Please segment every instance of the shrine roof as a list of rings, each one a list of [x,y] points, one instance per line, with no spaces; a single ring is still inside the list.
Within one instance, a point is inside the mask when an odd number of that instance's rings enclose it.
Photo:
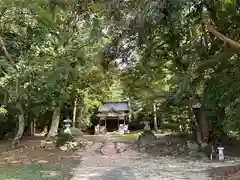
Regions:
[[[107,101],[105,102],[104,102],[100,105],[99,110],[99,112],[108,112],[113,110],[118,111],[129,111],[129,106],[128,101]]]

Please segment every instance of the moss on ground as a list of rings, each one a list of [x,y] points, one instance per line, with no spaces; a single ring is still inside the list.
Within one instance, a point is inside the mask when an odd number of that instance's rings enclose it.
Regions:
[[[0,180],[69,180],[71,179],[71,175],[69,170],[44,164],[31,164],[27,165],[23,166],[25,167],[20,167],[12,165],[9,165],[3,168],[0,168]]]
[[[138,132],[133,132],[129,134],[123,134],[118,136],[118,138],[122,140],[133,141],[137,139],[138,137],[142,132],[142,131]]]

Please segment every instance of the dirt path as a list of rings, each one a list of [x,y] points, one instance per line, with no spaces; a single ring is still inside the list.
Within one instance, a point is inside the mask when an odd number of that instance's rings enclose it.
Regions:
[[[171,157],[155,157],[142,153],[137,152],[130,148],[126,144],[122,144],[122,149],[128,149],[124,152],[120,153],[121,154],[116,153],[113,143],[110,142],[104,145],[103,151],[104,155],[103,155],[95,151],[102,145],[100,143],[96,143],[84,152],[79,153],[83,156],[82,163],[75,168],[73,173],[74,175],[72,180],[182,180],[188,180],[186,179],[195,180],[206,180],[211,179],[206,172],[207,169],[214,167],[223,166],[223,164],[215,163],[209,163],[198,161],[192,161]],[[225,163],[224,166],[230,165],[233,163]]]
[[[73,175],[72,180],[208,180],[212,179],[206,171],[216,167],[232,166],[239,164],[239,161],[235,162],[221,162],[209,163],[204,160],[190,160],[189,157],[159,156],[154,156],[148,153],[141,153],[132,148],[133,142],[121,142],[120,144],[121,153],[116,153],[116,149],[113,142],[120,141],[113,135],[110,134],[106,136],[100,138],[101,141],[95,141],[95,144],[83,152],[79,152],[79,156],[83,157],[82,161],[73,171]],[[102,150],[103,154],[97,152],[104,142],[104,146]],[[158,148],[160,152],[162,148]]]

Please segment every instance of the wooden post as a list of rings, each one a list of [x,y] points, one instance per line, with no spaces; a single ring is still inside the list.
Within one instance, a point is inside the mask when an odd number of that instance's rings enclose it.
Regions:
[[[99,118],[99,122],[97,126],[99,126],[98,131],[98,135],[100,133],[100,129],[101,117]]]
[[[77,95],[74,100],[73,114],[73,118],[72,127],[76,127],[76,120],[77,106],[77,99],[78,101]]]
[[[119,115],[118,117],[118,131],[119,129]]]
[[[36,120],[35,117],[31,123],[31,136],[35,136],[36,132]]]
[[[105,117],[105,132],[107,132],[107,117]]]
[[[128,121],[131,122],[132,117],[131,104],[129,99],[128,101],[128,107],[129,111],[128,109],[128,115],[127,113],[128,117]]]
[[[158,130],[157,119],[157,113],[156,106],[156,102],[154,102],[153,105],[153,111],[154,125],[154,130],[157,131]]]

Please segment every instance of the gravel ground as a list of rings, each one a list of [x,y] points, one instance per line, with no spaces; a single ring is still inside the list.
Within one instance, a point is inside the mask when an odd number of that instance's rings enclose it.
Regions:
[[[127,147],[129,145],[121,145],[121,149],[125,149],[127,150],[119,154],[116,153],[113,143],[107,143],[103,149],[103,155],[94,151],[99,148],[101,144],[100,143],[96,143],[84,152],[79,152],[83,158],[81,163],[75,168],[73,172],[73,176],[72,180],[206,180],[211,179],[206,171],[207,170],[216,167],[234,165],[232,162],[226,163],[222,163],[218,162],[214,163],[208,163],[203,161],[199,161],[187,160],[183,158],[175,158],[171,156],[154,157],[150,155],[144,153],[140,153],[132,149]]]

